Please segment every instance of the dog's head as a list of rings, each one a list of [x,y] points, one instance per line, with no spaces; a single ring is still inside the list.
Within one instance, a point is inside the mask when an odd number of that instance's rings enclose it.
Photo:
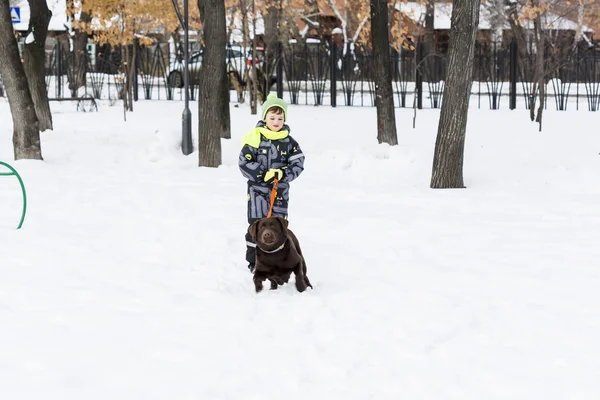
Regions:
[[[272,217],[270,218],[264,218],[255,222],[250,226],[249,231],[253,239],[262,250],[272,251],[284,243],[287,237],[288,221],[281,217]]]

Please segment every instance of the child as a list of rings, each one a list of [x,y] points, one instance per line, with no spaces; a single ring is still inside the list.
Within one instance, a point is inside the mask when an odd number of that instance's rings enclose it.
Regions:
[[[289,126],[285,124],[287,115],[287,104],[272,92],[262,106],[262,119],[257,123],[256,127],[245,135],[242,144],[243,146],[239,156],[239,168],[248,182],[248,221],[250,225],[257,220],[267,216],[270,206],[271,191],[275,176],[278,180],[278,188],[273,208],[272,216],[288,217],[289,183],[299,176],[302,172],[305,158],[298,143],[289,134],[290,130]],[[256,258],[255,244],[250,234],[246,231],[246,241],[247,247],[246,258],[250,272],[253,272]]]

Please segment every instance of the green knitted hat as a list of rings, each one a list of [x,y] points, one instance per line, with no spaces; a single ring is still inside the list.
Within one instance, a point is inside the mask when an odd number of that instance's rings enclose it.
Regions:
[[[278,107],[283,110],[284,118],[284,122],[287,118],[287,105],[284,100],[277,97],[276,93],[271,93],[267,96],[267,100],[263,103],[262,108],[262,120],[264,121],[268,110],[273,107]]]

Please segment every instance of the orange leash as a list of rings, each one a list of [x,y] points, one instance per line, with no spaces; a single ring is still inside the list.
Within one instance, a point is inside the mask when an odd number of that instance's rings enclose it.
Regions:
[[[267,215],[267,218],[270,218],[272,215],[273,207],[277,192],[278,188],[278,180],[275,176],[273,183],[273,187],[271,192],[270,201],[270,207],[269,211]]]

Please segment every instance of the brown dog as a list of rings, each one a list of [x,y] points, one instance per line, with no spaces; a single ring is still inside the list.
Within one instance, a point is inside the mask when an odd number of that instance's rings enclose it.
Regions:
[[[306,274],[307,270],[305,261],[300,248],[298,240],[292,231],[288,229],[288,221],[280,217],[272,217],[258,220],[250,226],[249,231],[256,244],[256,261],[253,280],[257,294],[263,289],[263,281],[269,279],[272,290],[277,289],[278,286],[288,282],[292,271],[295,275],[295,286],[299,292],[305,291],[307,287],[313,288]]]

